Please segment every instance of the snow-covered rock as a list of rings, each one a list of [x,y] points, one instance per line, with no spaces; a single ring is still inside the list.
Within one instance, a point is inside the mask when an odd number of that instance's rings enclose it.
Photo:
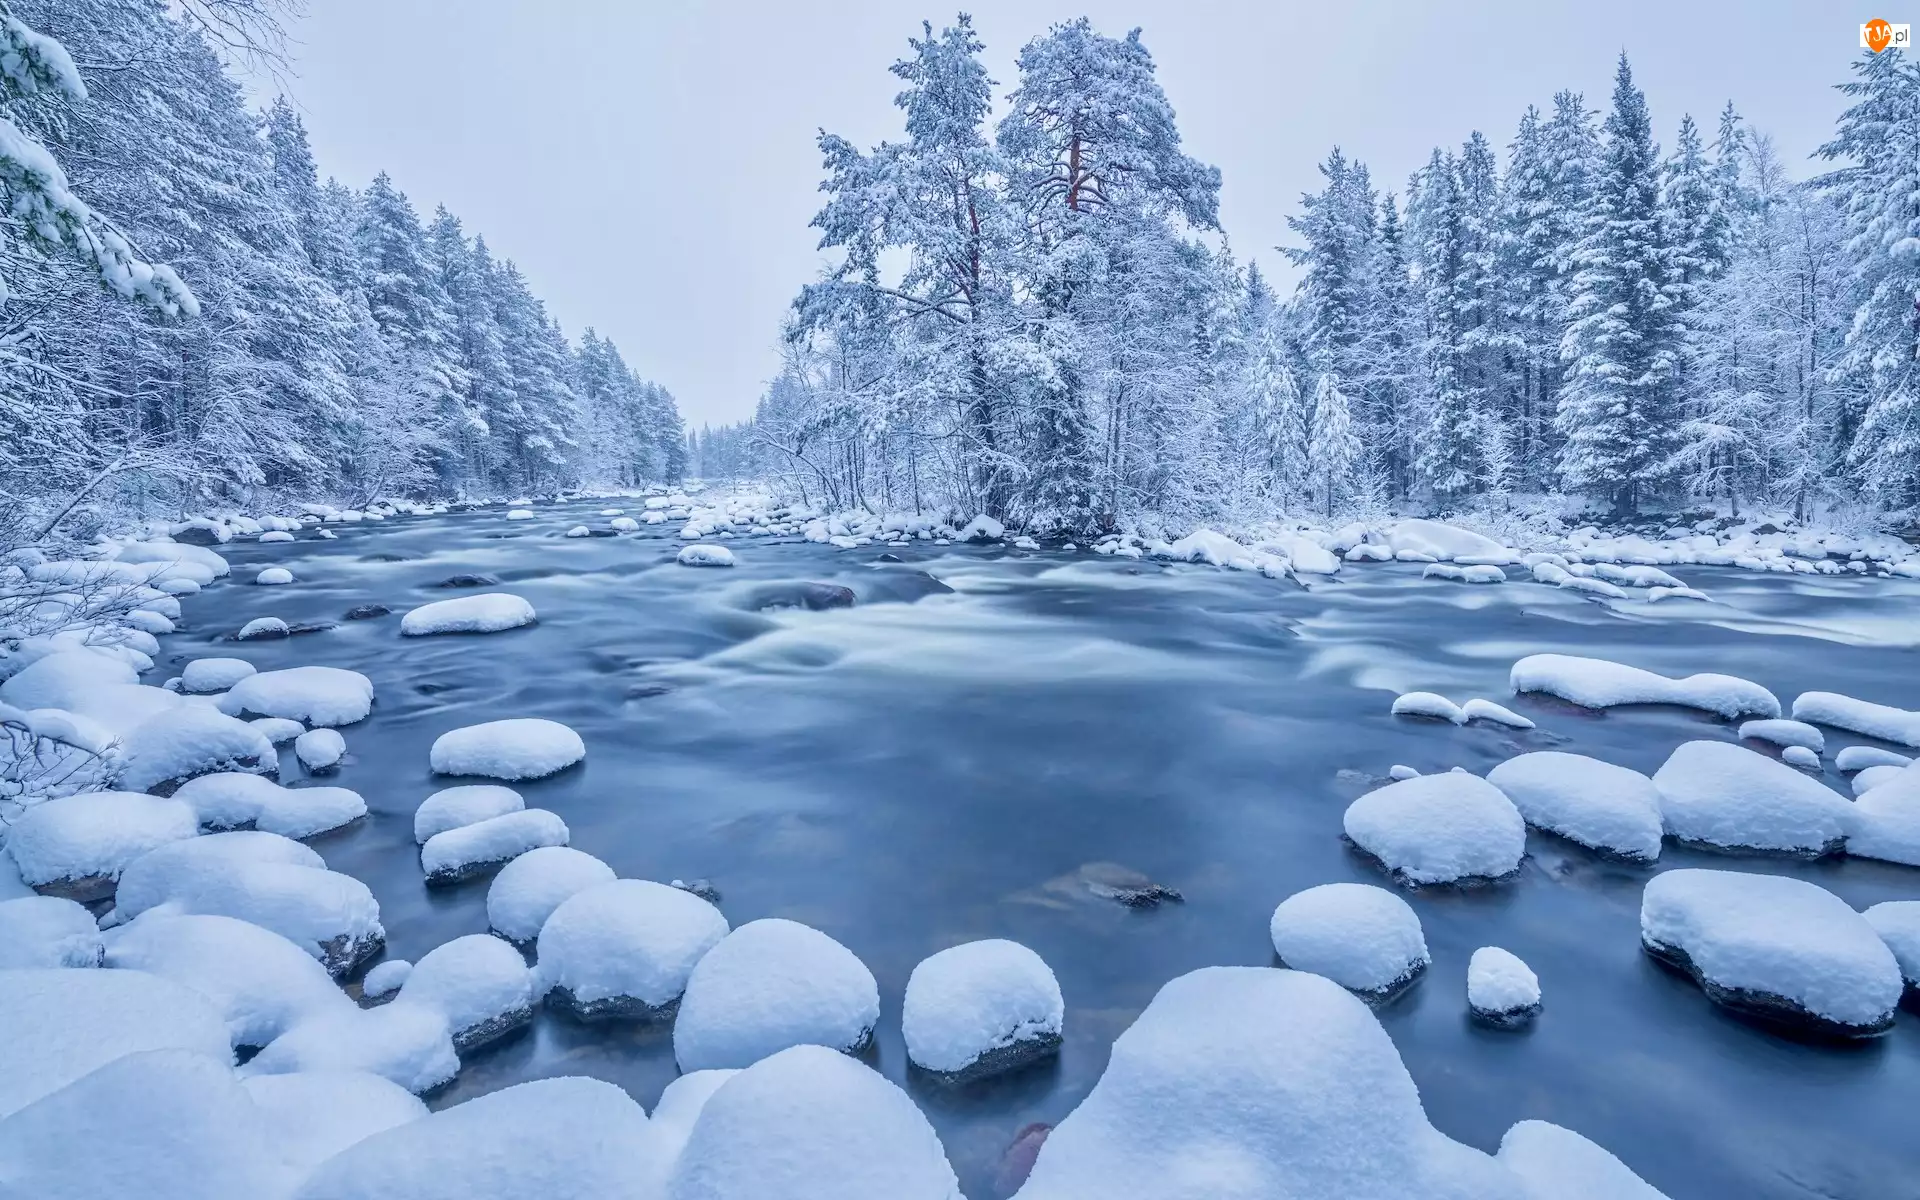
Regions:
[[[288,788],[262,776],[239,773],[222,773],[197,777],[181,786],[174,797],[191,805],[201,827],[217,831],[251,829],[292,838],[306,838],[341,828],[366,815],[366,801],[355,791],[338,787],[310,787]]]
[[[423,1094],[447,1083],[458,1073],[459,1063],[446,1018],[434,1008],[398,1001],[365,1010],[351,1004],[312,1016],[272,1041],[242,1068],[247,1076],[329,1071],[364,1071],[381,1076],[413,1094]]]
[[[1555,654],[1539,654],[1520,659],[1511,670],[1510,684],[1516,693],[1539,692],[1554,695],[1583,707],[1601,709],[1626,704],[1667,704],[1704,709],[1731,720],[1749,714],[1770,718],[1780,716],[1779,700],[1761,686],[1737,677],[1714,674],[1697,674],[1678,680],[1608,660]]]
[[[1003,523],[982,513],[971,520],[957,532],[956,539],[963,542],[980,541],[998,541],[1005,537],[1005,527]]]
[[[365,1138],[320,1165],[297,1194],[297,1200],[464,1200],[520,1198],[527,1200],[655,1200],[654,1194],[635,1190],[635,1178],[649,1168],[651,1149],[645,1112],[616,1085],[581,1077],[558,1077],[527,1082],[466,1101]]]
[[[1122,1196],[1166,1200],[1272,1200],[1276,1197],[1420,1197],[1424,1200],[1524,1200],[1528,1195],[1513,1176],[1483,1153],[1448,1139],[1430,1125],[1399,1055],[1367,1005],[1327,979],[1300,971],[1213,966],[1172,980],[1114,1045],[1107,1069],[1089,1094],[1049,1135],[1017,1200],[1113,1200]]]
[[[417,808],[414,820],[414,835],[417,844],[424,844],[436,834],[505,814],[523,810],[525,806],[522,796],[512,789],[499,785],[461,785],[436,791]]]
[[[1468,700],[1461,707],[1460,711],[1466,722],[1483,721],[1516,729],[1533,729],[1536,723],[1499,704],[1483,698],[1476,697]]]
[[[1486,779],[1511,800],[1526,822],[1604,854],[1640,862],[1652,862],[1659,857],[1664,829],[1660,796],[1652,780],[1638,772],[1583,755],[1558,751],[1544,751],[1519,755],[1492,768]]]
[[[957,1080],[971,1080],[1017,1068],[1056,1052],[1060,1045],[1065,1006],[1057,980],[1040,956],[1024,945],[1003,939],[987,939],[949,947],[920,962],[907,980],[901,1026],[910,1061],[921,1068]]]
[[[1519,957],[1500,947],[1487,946],[1477,949],[1470,958],[1467,980],[1468,1002],[1473,1016],[1484,1023],[1503,1028],[1513,1028],[1529,1023],[1541,1008],[1541,993],[1537,976]]]
[[[241,680],[218,699],[219,710],[232,716],[267,716],[298,720],[310,726],[337,726],[353,724],[369,716],[374,694],[372,682],[363,674],[345,669],[321,666],[303,666],[257,673]]]
[[[1484,564],[1462,566],[1447,562],[1435,562],[1427,565],[1422,573],[1422,578],[1435,578],[1470,584],[1496,584],[1506,582],[1506,574],[1499,566]]]
[[[1853,824],[1851,804],[1813,779],[1769,757],[1729,742],[1693,741],[1677,747],[1653,777],[1667,833],[1684,842],[1729,852],[1767,852],[1818,856],[1840,851]]]
[[[513,781],[537,779],[556,773],[584,759],[587,750],[577,732],[558,722],[537,718],[514,718],[458,728],[441,735],[433,744],[429,755],[432,768],[437,774],[478,776]]]
[[[303,1176],[333,1156],[375,1134],[426,1117],[429,1111],[419,1098],[385,1078],[360,1071],[324,1071],[303,1073],[252,1076],[241,1081],[245,1091],[264,1116],[274,1148]]]
[[[1478,559],[1483,565],[1518,560],[1518,553],[1483,535],[1441,522],[1423,519],[1408,519],[1397,523],[1384,532],[1385,544],[1398,556],[1404,553],[1428,555],[1432,560]]]
[[[960,1200],[958,1183],[935,1131],[905,1093],[868,1067],[816,1045],[800,1045],[780,1051],[724,1080],[707,1098],[677,1160],[665,1194],[671,1200],[835,1200],[884,1197],[888,1200]]]
[[[404,959],[386,959],[369,969],[362,980],[361,993],[365,999],[378,1000],[391,998],[403,987],[412,970],[412,962]]]
[[[295,580],[291,571],[283,567],[269,567],[259,572],[256,577],[255,584],[264,586],[291,585]]]
[[[1813,752],[1816,756],[1824,750],[1824,736],[1818,728],[1804,722],[1792,719],[1775,718],[1744,721],[1738,728],[1738,736],[1744,740],[1762,741],[1781,747],[1799,747]]]
[[[1381,862],[1396,879],[1413,884],[1448,883],[1505,877],[1518,869],[1525,850],[1525,824],[1519,812],[1501,791],[1483,779],[1463,772],[1450,772],[1395,782],[1359,797],[1346,810],[1342,824],[1349,840]]]
[[[592,533],[591,529],[584,525],[576,525],[566,530],[563,536],[576,539],[590,537]]]
[[[508,511],[505,518],[510,521],[520,521],[533,519],[535,515],[531,510],[522,508],[516,508]]]
[[[1528,1120],[1513,1125],[1503,1137],[1495,1159],[1521,1180],[1531,1200],[1668,1200],[1665,1195],[1644,1181],[1607,1150],[1575,1132],[1544,1121]]]
[[[182,689],[189,694],[209,694],[225,691],[244,678],[256,673],[254,665],[246,660],[228,657],[194,659],[181,672]]]
[[[157,579],[180,573],[193,578],[203,586],[229,574],[230,568],[226,558],[204,547],[169,541],[127,542],[113,554],[118,562],[155,565],[158,569]]]
[[[1694,588],[1685,586],[1655,586],[1648,589],[1647,601],[1652,603],[1670,599],[1683,599],[1701,601],[1710,601],[1710,596],[1704,592]]]
[[[439,946],[422,956],[409,972],[400,991],[399,1002],[421,1004],[445,1017],[455,1049],[465,1053],[530,1024],[533,1018],[533,978],[519,952],[499,938],[483,934],[462,936]]]
[[[750,922],[732,931],[699,960],[688,979],[673,1033],[676,1060],[683,1071],[748,1066],[790,1045],[815,1044],[855,1054],[869,1045],[878,1016],[878,989],[872,973],[847,948],[818,930],[789,920],[770,918]]]
[[[1889,780],[1862,793],[1852,806],[1854,822],[1846,847],[1848,854],[1920,867],[1920,770],[1909,767],[1901,769]]]
[[[1920,747],[1920,713],[1862,700],[1836,693],[1814,691],[1800,694],[1793,703],[1793,717],[1797,720],[1829,726],[1904,745]]]
[[[1870,923],[1831,893],[1811,883],[1786,877],[1696,869],[1669,870],[1647,882],[1641,910],[1642,944],[1649,953],[1692,976],[1714,1002],[1744,1014],[1835,1036],[1873,1036],[1891,1028],[1904,985],[1898,962]]]
[[[346,744],[344,738],[337,730],[330,728],[320,728],[303,733],[296,738],[294,745],[296,757],[308,772],[318,774],[332,772],[346,756]]]
[[[126,868],[145,853],[168,843],[195,837],[199,830],[191,807],[177,799],[164,799],[131,792],[85,792],[48,800],[26,809],[8,829],[6,846],[25,883],[42,893],[87,902],[111,895]]]
[[[505,865],[489,886],[486,905],[490,929],[517,945],[534,941],[555,909],[575,894],[616,879],[612,869],[596,857],[565,845],[533,848]]]
[[[617,532],[626,533],[637,532],[640,528],[640,523],[633,518],[622,516],[616,518],[609,522],[609,527]]]
[[[679,565],[693,567],[732,567],[736,565],[735,555],[725,546],[697,543],[683,547],[675,558]]]
[[[85,907],[74,901],[54,896],[24,895],[0,901],[0,970],[39,968],[86,968],[99,966],[102,958],[102,939],[94,919]]]
[[[193,989],[215,1004],[224,1020],[235,1048],[265,1046],[300,1021],[350,1004],[323,966],[309,953],[278,934],[249,922],[218,915],[178,915],[152,910],[127,925],[108,931],[105,962],[108,967],[142,970]]]
[[[226,1026],[218,1010],[198,992],[144,972],[126,970],[24,969],[0,971],[0,1059],[0,1129],[10,1115],[123,1056],[149,1050],[176,1049],[206,1054],[222,1064],[232,1061]],[[11,1173],[0,1178],[12,1184]]]
[[[570,834],[563,820],[546,809],[526,809],[483,820],[434,835],[421,848],[421,863],[429,886],[449,885],[483,874],[533,849],[548,846],[566,846]]]
[[[433,602],[413,609],[403,616],[401,631],[404,637],[460,633],[491,633],[530,625],[536,622],[536,613],[532,605],[520,596],[504,593],[482,593]]]
[[[1430,692],[1416,691],[1400,694],[1392,703],[1390,710],[1392,715],[1409,716],[1441,720],[1464,725],[1466,718],[1460,707],[1446,697]]]
[[[1911,757],[1876,747],[1866,746],[1849,746],[1841,749],[1835,757],[1835,767],[1842,772],[1855,772],[1878,766],[1903,768],[1915,761]]]
[[[1273,949],[1289,968],[1318,974],[1375,1002],[1393,997],[1425,971],[1431,960],[1418,916],[1401,897],[1377,886],[1343,882],[1320,885],[1293,894],[1276,908],[1269,923]]]
[[[289,543],[296,540],[291,532],[280,530],[271,530],[261,533],[257,538],[257,542],[270,544],[277,543]]]
[[[182,703],[137,725],[123,740],[121,747],[123,765],[118,783],[128,791],[144,791],[209,773],[232,771],[270,773],[278,770],[278,757],[270,740],[252,726],[200,703]]]
[[[557,904],[538,932],[536,989],[547,996],[550,1003],[581,1019],[619,1018],[650,1019],[671,1015],[699,961],[728,935],[728,923],[715,906],[684,890],[649,881],[614,880],[580,890]],[[733,987],[737,981],[721,980],[724,986]]]
[[[1820,756],[1815,752],[1803,746],[1787,746],[1781,752],[1781,761],[1792,767],[1807,771],[1820,771],[1822,767]]]
[[[1901,776],[1907,768],[1887,765],[1865,767],[1854,774],[1850,782],[1851,790],[1856,798],[1864,795],[1874,788],[1893,781]]]
[[[1909,989],[1920,989],[1920,901],[1890,901],[1874,905],[1865,910],[1863,916],[1893,954]]]
[[[291,632],[290,626],[280,618],[268,616],[253,619],[245,623],[235,636],[236,640],[243,641],[278,639],[290,636]]]

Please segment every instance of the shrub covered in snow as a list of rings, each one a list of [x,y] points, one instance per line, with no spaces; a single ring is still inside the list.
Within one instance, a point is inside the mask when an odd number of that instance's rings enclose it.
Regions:
[[[786,1047],[810,1043],[853,1053],[867,1047],[878,1019],[878,987],[871,973],[847,948],[818,930],[789,920],[772,918],[752,921],[732,931],[700,959],[689,977],[674,1028],[675,1057],[683,1071],[747,1066]]]
[[[1692,741],[1677,747],[1653,777],[1668,834],[1683,841],[1723,851],[1821,855],[1840,851],[1854,822],[1850,803],[1816,781],[1764,755],[1728,742]]]
[[[1603,659],[1541,653],[1520,659],[1511,670],[1510,683],[1516,693],[1538,692],[1554,695],[1583,707],[1600,709],[1627,704],[1666,704],[1703,709],[1729,719],[1750,715],[1772,718],[1781,715],[1779,700],[1761,686],[1737,677],[1714,674],[1698,674],[1676,680],[1648,671]]]
[[[1659,857],[1664,829],[1659,794],[1652,780],[1638,772],[1583,755],[1557,751],[1543,751],[1520,755],[1496,766],[1487,775],[1488,782],[1503,791],[1528,823],[1602,853],[1638,862],[1651,862]]]
[[[562,723],[538,718],[514,718],[458,728],[442,735],[433,743],[430,753],[431,768],[438,774],[478,776],[513,781],[539,779],[556,773],[584,759],[587,750],[578,734]]]
[[[534,848],[508,862],[491,883],[486,900],[490,928],[509,941],[522,944],[532,942],[555,910],[572,895],[614,880],[616,875],[604,862],[585,852],[563,845]]]
[[[1525,850],[1525,824],[1515,806],[1494,786],[1476,776],[1458,771],[1395,782],[1357,798],[1342,818],[1346,835],[1354,844],[1381,862],[1397,879],[1414,884],[1448,883],[1505,877],[1518,869]]]
[[[971,1080],[1020,1067],[1057,1051],[1060,1045],[1065,1004],[1056,978],[1040,956],[1024,945],[1002,939],[987,939],[949,947],[918,963],[908,979],[902,1015],[902,1027],[909,1059],[923,1069],[958,1080]]]
[[[1355,883],[1332,883],[1309,888],[1291,895],[1276,908],[1269,924],[1274,951],[1288,967],[1321,975],[1370,999],[1379,1000],[1396,995],[1427,968],[1430,958],[1418,917],[1404,900],[1383,888]]]
[[[421,863],[429,885],[448,885],[483,874],[535,848],[566,845],[570,834],[563,820],[549,810],[529,809],[508,813],[433,835],[421,848]]]
[[[615,880],[581,890],[558,904],[538,932],[537,989],[548,994],[549,1002],[581,1019],[618,1018],[650,1019],[671,1014],[700,959],[728,936],[728,923],[713,904],[682,890],[646,880]]]
[[[1477,1020],[1502,1028],[1513,1028],[1530,1022],[1541,1007],[1541,994],[1537,976],[1521,959],[1503,948],[1490,946],[1477,949],[1469,961],[1467,988],[1470,1010]]]
[[[521,597],[504,593],[483,593],[434,602],[413,609],[403,616],[401,631],[404,636],[422,636],[438,634],[498,632],[533,624],[537,618],[533,606]]]

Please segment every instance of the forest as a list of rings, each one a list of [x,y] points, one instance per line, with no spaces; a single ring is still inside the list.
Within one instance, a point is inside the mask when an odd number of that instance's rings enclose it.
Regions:
[[[264,510],[277,501],[330,500],[357,506],[381,496],[486,497],[583,485],[632,486],[680,475],[685,446],[673,396],[633,370],[615,345],[589,329],[570,341],[520,270],[444,207],[424,217],[386,173],[359,187],[320,178],[299,111],[284,98],[255,112],[232,71],[234,21],[271,10],[246,0],[171,9],[163,0],[18,0],[0,6],[0,287],[0,543],[85,534],[125,515],[184,515],[205,509]]]
[[[1729,105],[1705,124],[1683,115],[1665,149],[1624,52],[1603,106],[1567,90],[1522,113],[1503,154],[1481,130],[1433,154],[1396,192],[1339,146],[1319,166],[1324,184],[1289,217],[1299,286],[1280,298],[1254,264],[1240,267],[1218,219],[1220,172],[1188,156],[1140,31],[1111,38],[1079,19],[1026,44],[1011,92],[996,101],[977,35],[964,15],[894,64],[905,136],[865,150],[823,133],[824,202],[814,222],[836,266],[800,292],[784,335],[785,364],[747,424],[697,432],[690,449],[698,473],[772,478],[824,505],[986,512],[1037,531],[1215,522],[1242,526],[1285,515],[1535,509],[1614,516],[1691,508],[1873,517],[1920,501],[1920,404],[1914,380],[1920,302],[1920,76],[1898,50],[1860,58],[1844,88],[1849,106],[1806,179]]]

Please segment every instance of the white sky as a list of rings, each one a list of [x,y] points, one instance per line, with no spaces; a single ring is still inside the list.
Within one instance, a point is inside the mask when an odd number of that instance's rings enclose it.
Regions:
[[[815,130],[823,127],[864,145],[900,135],[890,65],[925,18],[940,26],[955,10],[886,0],[317,0],[297,27],[290,89],[308,124],[322,171],[359,186],[385,168],[425,215],[444,202],[500,254],[515,259],[571,335],[591,324],[618,343],[630,364],[673,391],[692,426],[744,418],[777,365],[777,331],[791,297],[823,261],[808,223],[819,202]],[[1115,37],[1141,25],[1191,153],[1224,170],[1222,217],[1239,256],[1290,279],[1274,245],[1289,240],[1285,220],[1335,142],[1395,191],[1435,144],[1456,145],[1478,127],[1503,151],[1524,108],[1570,86],[1604,106],[1617,51],[1628,50],[1665,146],[1686,111],[1708,130],[1729,98],[1801,174],[1843,105],[1831,86],[1847,77],[1862,20],[1920,21],[1920,11],[1865,11],[1859,0],[1190,0],[979,0],[969,6],[1003,95],[1018,46],[1056,21],[1084,14]]]

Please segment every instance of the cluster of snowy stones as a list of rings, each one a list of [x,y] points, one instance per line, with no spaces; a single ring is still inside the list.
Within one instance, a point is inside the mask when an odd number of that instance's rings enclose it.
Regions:
[[[1736,722],[1739,742],[1701,739],[1680,744],[1652,776],[1576,753],[1536,750],[1505,760],[1482,779],[1461,769],[1425,776],[1396,766],[1395,781],[1355,799],[1343,817],[1346,838],[1404,885],[1492,883],[1516,873],[1525,857],[1525,827],[1533,826],[1616,860],[1651,866],[1667,840],[1724,854],[1815,857],[1843,854],[1920,867],[1920,770],[1908,756],[1876,746],[1847,746],[1834,757],[1837,770],[1855,772],[1852,801],[1813,778],[1828,744],[1824,728],[1920,747],[1920,714],[1833,693],[1804,692],[1784,718],[1779,700],[1758,683],[1706,673],[1678,679],[1606,660],[1543,653],[1517,661],[1509,678],[1515,694],[1544,693],[1592,710],[1635,704],[1685,705]],[[1890,1029],[1904,991],[1920,981],[1920,901],[1897,901],[1860,913],[1815,884],[1778,876],[1693,869],[1669,871],[1650,880],[1643,894],[1642,941],[1647,953],[1694,978],[1710,998],[1739,1014],[1839,1038],[1873,1036]],[[1350,952],[1372,954],[1329,976],[1363,993],[1405,985],[1393,968],[1417,973],[1424,949],[1407,919],[1375,900],[1349,905]],[[1538,995],[1523,968],[1489,953],[1489,994]],[[1431,693],[1408,693],[1395,702],[1394,713],[1462,721],[1464,710]],[[1275,913],[1275,948],[1291,963]]]

